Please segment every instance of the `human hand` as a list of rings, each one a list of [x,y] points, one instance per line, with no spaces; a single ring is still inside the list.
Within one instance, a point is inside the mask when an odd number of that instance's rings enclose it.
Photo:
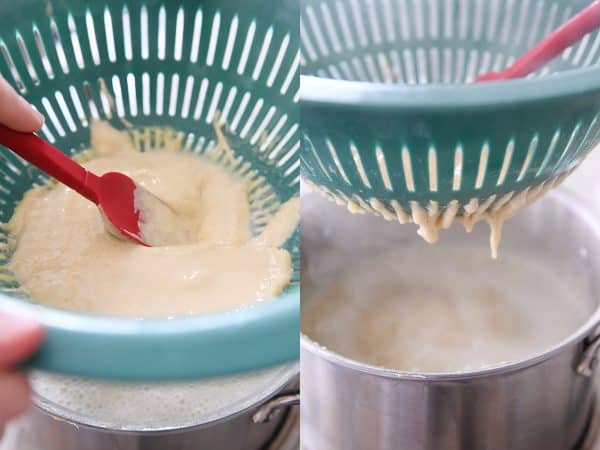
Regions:
[[[44,117],[37,111],[22,97],[18,94],[6,80],[0,76],[0,123],[17,131],[28,132],[33,132],[39,130],[42,126],[44,122]]]
[[[6,422],[26,411],[30,403],[30,389],[25,375],[13,369],[15,365],[31,355],[40,344],[43,332],[41,325],[29,320],[0,314],[0,437]],[[0,76],[0,123],[15,130],[25,132],[31,132],[39,130],[43,124],[44,120],[43,116],[15,91],[5,79]]]
[[[41,325],[29,319],[17,318],[0,313],[0,437],[2,434],[4,425],[10,420],[24,413],[30,405],[30,389],[25,375],[17,371],[13,370],[14,366],[32,354],[41,342],[43,333]]]

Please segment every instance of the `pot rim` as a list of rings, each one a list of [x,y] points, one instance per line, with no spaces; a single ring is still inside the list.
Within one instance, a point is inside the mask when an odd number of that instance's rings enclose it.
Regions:
[[[458,372],[424,372],[420,373],[397,370],[363,363],[338,354],[316,342],[302,332],[300,338],[302,350],[306,350],[334,364],[345,368],[380,377],[408,381],[456,381],[507,374],[520,371],[539,364],[552,358],[568,348],[581,343],[584,339],[597,335],[593,332],[600,324],[600,296],[596,307],[590,317],[574,332],[547,350],[532,357],[524,360],[488,367],[472,371]],[[546,194],[549,198],[562,204],[576,213],[576,217],[584,222],[593,230],[593,234],[600,239],[600,214],[590,201],[568,188],[562,188]]]
[[[91,424],[77,418],[77,414],[51,401],[32,391],[32,403],[35,408],[57,420],[63,421],[84,429],[122,435],[162,435],[194,431],[220,424],[245,414],[258,407],[263,405],[285,389],[299,374],[299,361],[283,366],[277,385],[260,397],[252,397],[242,403],[242,407],[229,414],[219,417],[212,418],[204,422],[185,425],[181,427],[171,426],[152,428],[115,428],[111,425],[99,423]]]

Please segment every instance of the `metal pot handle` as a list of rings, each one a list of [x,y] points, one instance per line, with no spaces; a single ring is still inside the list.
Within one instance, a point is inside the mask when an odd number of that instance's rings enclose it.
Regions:
[[[598,361],[598,351],[600,348],[600,334],[598,334],[592,338],[586,339],[584,344],[586,347],[584,348],[582,356],[580,361],[576,368],[576,373],[586,377],[590,377],[593,373]]]
[[[254,423],[266,423],[282,408],[300,404],[300,396],[299,392],[294,392],[296,393],[281,395],[275,397],[257,409],[252,418]]]

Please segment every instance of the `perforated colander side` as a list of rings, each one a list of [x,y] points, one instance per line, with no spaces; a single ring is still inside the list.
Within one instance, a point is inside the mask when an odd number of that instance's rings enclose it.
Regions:
[[[298,46],[297,5],[284,1],[276,6],[255,0],[241,3],[234,0],[197,2],[133,1],[76,1],[46,2],[30,0],[0,7],[0,73],[48,119],[40,134],[73,156],[89,146],[90,122],[95,119],[108,120],[114,126],[128,131],[141,150],[175,145],[182,151],[196,153],[228,168],[248,180],[252,231],[258,234],[281,203],[299,192],[298,130]],[[285,244],[293,256],[294,274],[281,305],[264,304],[238,315],[230,329],[226,316],[198,318],[196,329],[189,320],[183,328],[191,329],[189,340],[179,333],[176,339],[184,339],[175,367],[149,365],[142,355],[160,334],[178,332],[176,327],[145,328],[121,349],[118,336],[110,334],[110,318],[94,320],[78,315],[76,331],[93,335],[91,342],[101,354],[111,348],[114,356],[110,365],[102,364],[103,357],[89,358],[77,348],[75,329],[66,329],[54,311],[44,311],[45,317],[54,319],[37,362],[40,366],[78,374],[152,378],[208,375],[254,368],[293,358],[297,356],[297,314],[299,267],[298,231]],[[26,190],[45,181],[45,176],[6,150],[0,153],[0,220],[7,221]],[[218,116],[226,125],[226,133],[234,149],[235,161],[229,162],[217,149],[213,124]],[[11,297],[26,297],[7,269],[3,269],[0,293]],[[6,231],[0,233],[3,250],[0,265],[10,257]],[[209,346],[229,335],[218,357],[200,357],[218,350]],[[78,353],[70,359],[56,356],[55,348]],[[122,330],[129,326],[124,319],[112,328]],[[6,300],[7,308],[22,306]],[[74,320],[74,314],[66,314],[64,321]],[[269,328],[279,341],[267,337]],[[264,317],[264,333],[257,332]]]
[[[600,141],[600,34],[595,30],[530,79],[498,83],[464,85],[480,73],[505,66],[546,33],[587,4],[583,1],[513,0],[433,0],[420,2],[405,0],[305,0],[301,2],[301,69],[303,76],[301,105],[303,141],[302,170],[305,178],[344,204],[403,222],[410,219],[414,203],[423,208],[437,221],[437,212],[451,211],[461,216],[497,210],[521,194],[558,183],[563,175],[570,173]]]
[[[303,0],[301,8],[301,55],[302,73],[328,78],[361,81],[414,84],[447,83],[470,83],[480,74],[491,70],[498,71],[507,66],[559,25],[590,3],[586,0],[524,0],[519,2],[500,0],[436,0],[422,1],[400,0]],[[600,32],[595,31],[564,51],[561,56],[531,76],[541,76],[574,69],[600,65]]]

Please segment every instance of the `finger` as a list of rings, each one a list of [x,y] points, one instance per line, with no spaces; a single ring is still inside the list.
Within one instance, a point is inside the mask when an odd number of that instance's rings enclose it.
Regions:
[[[25,132],[31,132],[39,130],[43,124],[44,118],[42,114],[37,111],[22,97],[18,94],[6,80],[0,77],[0,123],[15,130]]]
[[[30,405],[30,388],[27,380],[25,376],[18,372],[5,372],[0,374],[0,426],[2,426],[11,420],[21,415],[27,411]]]
[[[41,342],[43,334],[42,326],[38,323],[29,319],[0,314],[0,368],[5,367],[11,367],[29,356],[37,349]]]

